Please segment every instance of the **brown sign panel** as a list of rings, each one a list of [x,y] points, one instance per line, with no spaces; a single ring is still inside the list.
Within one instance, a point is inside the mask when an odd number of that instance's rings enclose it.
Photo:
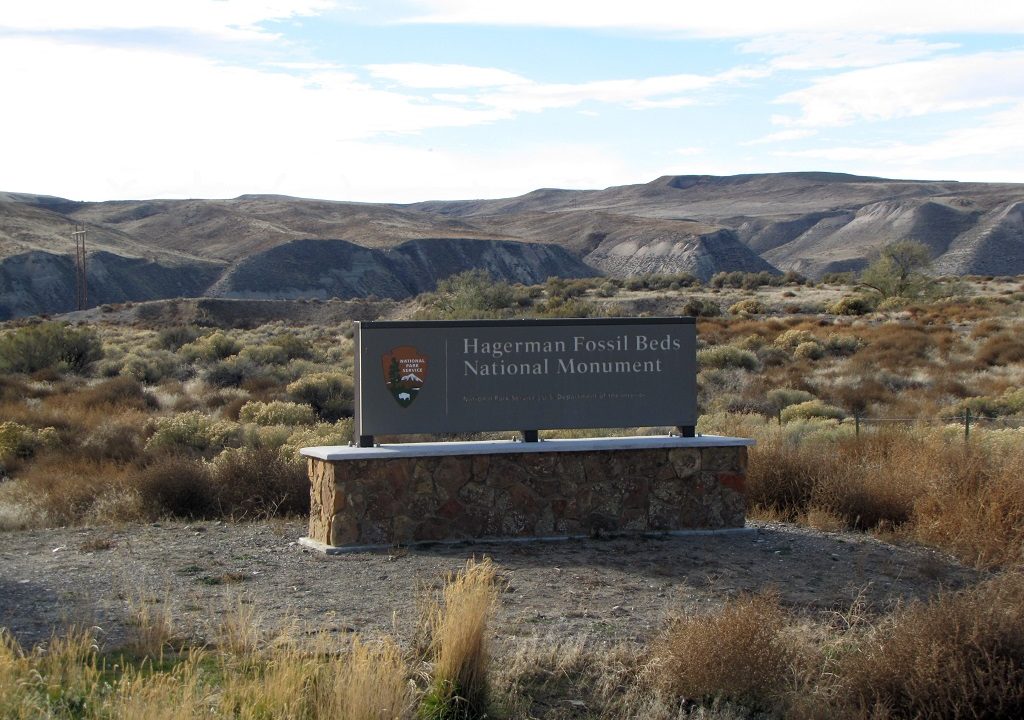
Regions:
[[[696,424],[696,338],[693,318],[665,318],[480,321],[388,322],[356,322],[356,436],[397,434],[574,428],[658,426],[692,426]]]

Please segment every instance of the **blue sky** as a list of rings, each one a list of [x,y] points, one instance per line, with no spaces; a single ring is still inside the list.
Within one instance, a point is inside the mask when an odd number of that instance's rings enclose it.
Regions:
[[[860,1],[856,3],[632,0],[628,3],[587,1],[355,0],[7,0],[0,14],[0,77],[2,84],[0,190],[53,194],[83,200],[236,196],[245,193],[274,193],[330,199],[384,202],[513,196],[540,187],[596,188],[651,180],[661,175],[822,170],[904,178],[1024,182],[1024,2]]]

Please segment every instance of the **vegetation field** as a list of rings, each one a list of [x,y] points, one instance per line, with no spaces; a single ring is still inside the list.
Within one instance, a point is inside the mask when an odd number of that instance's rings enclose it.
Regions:
[[[504,582],[499,564],[473,562],[423,597],[419,638],[308,636],[301,642],[270,642],[249,632],[244,607],[203,642],[174,636],[159,613],[140,612],[131,647],[107,647],[86,629],[59,628],[47,644],[25,648],[8,632],[0,644],[0,717],[264,717],[268,718],[517,717],[1012,717],[1024,715],[1024,411],[1024,276],[927,280],[912,271],[900,276],[897,257],[860,280],[838,274],[815,284],[797,275],[722,273],[703,285],[689,275],[550,281],[531,287],[505,285],[475,271],[444,280],[436,291],[405,303],[363,303],[347,315],[360,318],[575,317],[689,314],[698,316],[700,432],[754,437],[748,478],[749,516],[762,522],[793,524],[825,533],[865,533],[886,543],[931,548],[976,571],[978,581],[933,592],[926,599],[886,608],[855,602],[826,611],[793,607],[769,587],[728,594],[702,608],[665,608],[666,622],[641,642],[609,644],[587,636],[553,636],[494,645],[490,633]],[[105,307],[64,318],[8,322],[0,333],[0,539],[61,526],[133,526],[172,519],[248,523],[306,514],[310,498],[299,447],[349,442],[353,399],[351,330],[332,301],[295,302],[297,322],[282,319],[277,305],[225,300],[211,313],[185,300]],[[661,428],[625,428],[595,433],[664,432]]]

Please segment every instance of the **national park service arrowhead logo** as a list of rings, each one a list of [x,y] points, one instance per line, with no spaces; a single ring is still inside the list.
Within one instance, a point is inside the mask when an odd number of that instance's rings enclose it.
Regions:
[[[407,407],[415,400],[424,384],[427,376],[428,362],[427,356],[412,346],[399,346],[382,355],[382,366],[385,382],[389,391],[401,407]]]

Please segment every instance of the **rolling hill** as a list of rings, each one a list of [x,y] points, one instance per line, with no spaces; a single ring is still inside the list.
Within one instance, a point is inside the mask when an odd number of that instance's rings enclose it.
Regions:
[[[0,318],[71,310],[75,299],[72,225],[84,224],[89,230],[88,278],[91,304],[188,296],[253,298],[406,297],[433,288],[439,278],[476,266],[512,282],[537,283],[549,276],[576,277],[603,274],[619,277],[655,272],[690,272],[705,280],[720,271],[797,271],[816,278],[829,271],[859,270],[884,244],[903,239],[920,240],[932,249],[935,271],[945,274],[1024,274],[1024,185],[895,180],[828,173],[805,172],[727,176],[666,176],[648,183],[595,190],[540,189],[514,199],[439,201],[400,205],[339,202],[250,194],[227,200],[166,200],[83,202],[23,193],[0,193]]]

